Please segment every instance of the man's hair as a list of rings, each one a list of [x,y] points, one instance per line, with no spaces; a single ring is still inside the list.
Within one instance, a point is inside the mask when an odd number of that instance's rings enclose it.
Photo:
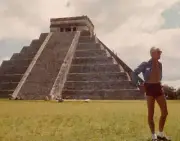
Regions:
[[[155,46],[151,47],[150,51],[150,55],[152,55],[153,52],[157,51],[162,52],[160,49],[161,48],[153,47]]]

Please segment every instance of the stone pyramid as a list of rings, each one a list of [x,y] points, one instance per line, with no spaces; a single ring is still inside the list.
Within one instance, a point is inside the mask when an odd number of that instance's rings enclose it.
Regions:
[[[51,19],[50,32],[48,33],[42,33],[38,39],[33,40],[29,46],[23,47],[20,53],[15,53],[9,61],[3,61],[0,68],[0,98],[6,98],[30,100],[61,99],[83,99],[106,100],[133,99],[142,99],[145,97],[140,92],[138,88],[132,84],[130,74],[132,71],[126,64],[98,39],[94,33],[94,25],[87,16],[82,16],[78,17],[72,17]]]

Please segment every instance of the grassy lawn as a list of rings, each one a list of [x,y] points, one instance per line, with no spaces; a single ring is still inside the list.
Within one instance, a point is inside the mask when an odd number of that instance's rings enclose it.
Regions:
[[[147,123],[147,116],[146,101],[90,101],[89,103],[79,102],[67,102],[61,103],[40,101],[36,102],[20,101],[16,101],[0,100],[0,141],[148,141],[151,135],[148,128]],[[180,101],[168,101],[168,105],[169,113],[168,120],[166,126],[166,132],[171,136],[173,141],[180,141]],[[156,108],[155,117],[156,124],[158,126],[158,121],[160,114],[159,108]],[[156,125],[156,130],[158,128]]]

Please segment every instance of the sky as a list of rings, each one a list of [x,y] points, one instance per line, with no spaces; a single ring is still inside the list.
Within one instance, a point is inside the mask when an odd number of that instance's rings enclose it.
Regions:
[[[163,83],[172,86],[176,88],[180,87],[180,66],[178,62],[180,61],[180,0],[153,0],[149,1],[145,0],[30,0],[32,1],[18,0],[14,1],[10,0],[0,0],[0,63],[4,60],[8,60],[13,53],[20,51],[22,47],[30,44],[32,40],[38,38],[42,32],[49,32],[50,18],[56,18],[70,16],[77,16],[86,15],[91,19],[95,26],[95,32],[100,39],[112,50],[117,53],[120,58],[129,66],[133,69],[143,61],[147,61],[150,59],[149,50],[152,46],[156,46],[162,49],[163,52],[161,60],[163,64]]]

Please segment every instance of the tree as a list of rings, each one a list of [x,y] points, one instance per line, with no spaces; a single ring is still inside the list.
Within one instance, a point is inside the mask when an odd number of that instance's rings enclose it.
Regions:
[[[180,88],[178,88],[176,92],[177,95],[177,99],[180,99]]]
[[[164,85],[163,88],[163,90],[167,98],[168,99],[172,100],[177,99],[177,93],[176,89],[170,86],[166,85]]]

